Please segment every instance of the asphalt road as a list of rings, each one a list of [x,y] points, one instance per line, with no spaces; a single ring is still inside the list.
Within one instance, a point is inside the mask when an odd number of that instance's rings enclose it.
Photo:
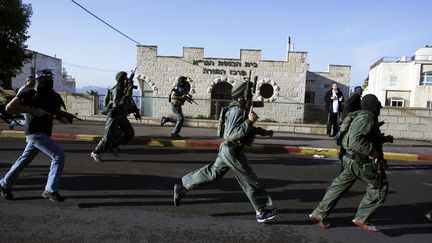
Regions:
[[[61,192],[67,199],[62,203],[53,203],[40,197],[49,168],[49,158],[42,154],[38,155],[32,164],[22,173],[14,191],[15,201],[0,200],[0,242],[194,242],[430,242],[432,235],[432,224],[425,219],[424,213],[432,208],[432,163],[424,163],[404,161],[389,161],[390,167],[388,174],[390,189],[385,205],[378,210],[373,221],[383,230],[378,233],[369,233],[354,226],[351,222],[365,189],[365,183],[357,182],[339,203],[328,219],[333,227],[323,231],[308,220],[307,216],[320,201],[328,185],[338,173],[339,165],[334,159],[314,159],[310,156],[293,156],[285,154],[248,154],[250,162],[265,188],[269,191],[280,213],[275,220],[267,224],[258,224],[255,219],[253,209],[231,173],[217,183],[190,192],[177,209],[172,203],[172,186],[181,176],[214,160],[217,154],[216,150],[170,148],[133,145],[125,146],[119,158],[109,154],[104,154],[105,163],[94,163],[88,154],[96,144],[92,143],[60,142],[68,155],[61,183]],[[25,144],[24,139],[12,139],[0,138],[0,173],[2,177],[21,153]]]

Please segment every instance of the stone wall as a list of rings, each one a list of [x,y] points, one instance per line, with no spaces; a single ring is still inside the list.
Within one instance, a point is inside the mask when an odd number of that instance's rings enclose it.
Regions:
[[[420,108],[392,108],[386,107],[381,110],[381,114],[379,118],[380,121],[384,121],[385,123],[381,128],[382,132],[395,137],[395,138],[402,139],[421,140],[432,141],[432,109]]]
[[[325,112],[324,99],[326,92],[331,89],[331,83],[336,82],[338,86],[344,95],[346,101],[349,97],[349,88],[351,72],[351,66],[343,65],[329,65],[329,69],[328,72],[314,72],[308,71],[306,81],[306,91],[310,97],[307,104],[305,104],[305,117],[304,119],[305,123],[318,123],[326,122],[327,118],[327,113]]]
[[[93,116],[97,114],[98,108],[98,103],[99,103],[97,95],[84,94],[78,93],[71,93],[59,92],[65,103],[68,112],[73,114],[77,114],[77,117],[82,118],[82,119],[86,117]]]
[[[261,50],[240,50],[240,59],[216,58],[204,58],[204,48],[183,48],[183,57],[157,56],[157,46],[138,46],[137,55],[137,76],[143,91],[144,83],[152,87],[155,99],[149,99],[155,108],[150,116],[155,117],[165,116],[172,113],[171,107],[166,98],[175,84],[176,78],[181,75],[188,76],[191,89],[190,93],[197,99],[199,106],[186,104],[183,108],[184,116],[195,117],[210,117],[215,116],[214,108],[215,102],[210,101],[214,87],[220,83],[228,83],[232,85],[243,80],[252,70],[252,77],[258,76],[257,91],[254,100],[261,100],[266,103],[265,108],[257,108],[256,110],[262,118],[282,122],[303,123],[304,111],[303,107],[306,79],[307,63],[306,65],[307,52],[288,52],[288,61],[273,61],[261,60]],[[260,93],[262,85],[272,89],[272,96],[266,97]]]
[[[330,65],[328,72],[317,73],[314,77],[321,77],[315,85],[311,85],[305,81],[311,79],[306,77],[314,72],[308,72],[307,52],[288,52],[285,61],[261,60],[261,50],[240,49],[240,58],[212,58],[204,57],[204,48],[190,47],[183,47],[183,56],[157,56],[157,46],[150,46],[140,45],[137,50],[137,76],[146,101],[151,103],[143,113],[147,116],[156,117],[165,116],[171,114],[171,108],[166,98],[175,84],[175,79],[181,75],[189,77],[190,92],[198,102],[199,106],[185,104],[182,109],[186,117],[201,117],[216,118],[221,106],[225,106],[227,101],[222,101],[212,98],[220,86],[230,93],[229,87],[237,82],[241,82],[251,73],[251,77],[258,76],[256,91],[254,100],[265,101],[265,108],[255,108],[261,119],[272,121],[292,123],[304,123],[306,118],[315,110],[305,111],[305,90],[314,91],[317,95],[316,102],[321,106],[321,98],[324,87],[332,82],[338,82],[344,92],[348,93],[350,77],[350,66],[340,65]],[[148,94],[150,90],[154,91],[152,95]]]
[[[386,134],[392,135],[397,139],[432,141],[432,109],[420,108],[396,108],[386,107],[381,110],[381,114],[378,120],[386,122],[380,129]],[[73,114],[78,113],[78,117],[89,120],[105,121],[106,116],[97,115],[98,96],[86,94],[74,94],[60,93],[64,100],[68,111]],[[311,134],[318,134],[325,135],[325,124],[297,124],[287,123],[265,122],[259,122],[258,125],[268,129],[272,129],[279,132],[287,132]],[[185,119],[185,126],[217,128],[217,120],[195,119]],[[143,117],[142,124],[151,125],[160,125],[160,117]],[[207,100],[197,100],[198,105],[185,105],[191,109],[186,112],[193,115],[194,110],[206,105]],[[162,99],[154,99],[154,103],[160,103],[166,106],[165,109],[168,109],[167,97]],[[130,117],[131,122],[136,122],[132,115]],[[264,116],[260,113],[262,118]]]

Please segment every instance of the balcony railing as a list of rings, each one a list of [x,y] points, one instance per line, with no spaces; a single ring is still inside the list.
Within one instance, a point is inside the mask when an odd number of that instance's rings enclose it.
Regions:
[[[404,56],[400,57],[384,57],[380,59],[372,65],[371,65],[370,69],[372,69],[378,65],[382,63],[407,63],[412,61],[415,60],[415,56],[410,56],[412,57],[407,56]]]

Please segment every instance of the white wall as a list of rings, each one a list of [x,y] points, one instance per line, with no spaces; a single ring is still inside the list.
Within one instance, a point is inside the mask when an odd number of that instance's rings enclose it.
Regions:
[[[62,60],[58,58],[50,56],[35,52],[33,52],[33,58],[29,62],[24,64],[21,70],[22,72],[18,74],[15,78],[12,79],[12,89],[18,89],[22,86],[26,84],[26,80],[29,75],[35,75],[32,72],[32,68],[36,71],[44,69],[53,69],[54,75],[54,89],[59,92],[66,92],[71,93],[75,92],[76,85],[74,81],[63,80],[62,75]]]
[[[367,88],[365,89],[364,94],[375,94],[382,103],[385,104],[387,91],[393,90],[410,92],[409,97],[406,101],[406,107],[426,107],[427,101],[432,101],[432,89],[431,85],[419,85],[421,74],[421,66],[425,64],[432,64],[432,47],[428,47],[426,48],[422,48],[415,52],[414,60],[408,57],[405,62],[402,58],[402,61],[393,60],[389,61],[384,60],[377,65],[374,65],[369,72],[369,83]],[[396,86],[390,86],[390,80],[392,76],[396,76],[398,81]]]

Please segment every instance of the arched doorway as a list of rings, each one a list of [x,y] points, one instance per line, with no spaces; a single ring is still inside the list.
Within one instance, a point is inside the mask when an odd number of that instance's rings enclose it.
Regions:
[[[232,86],[230,83],[226,82],[219,82],[213,86],[211,93],[211,117],[218,119],[220,113],[223,107],[227,107],[230,103],[232,99],[231,94]]]

